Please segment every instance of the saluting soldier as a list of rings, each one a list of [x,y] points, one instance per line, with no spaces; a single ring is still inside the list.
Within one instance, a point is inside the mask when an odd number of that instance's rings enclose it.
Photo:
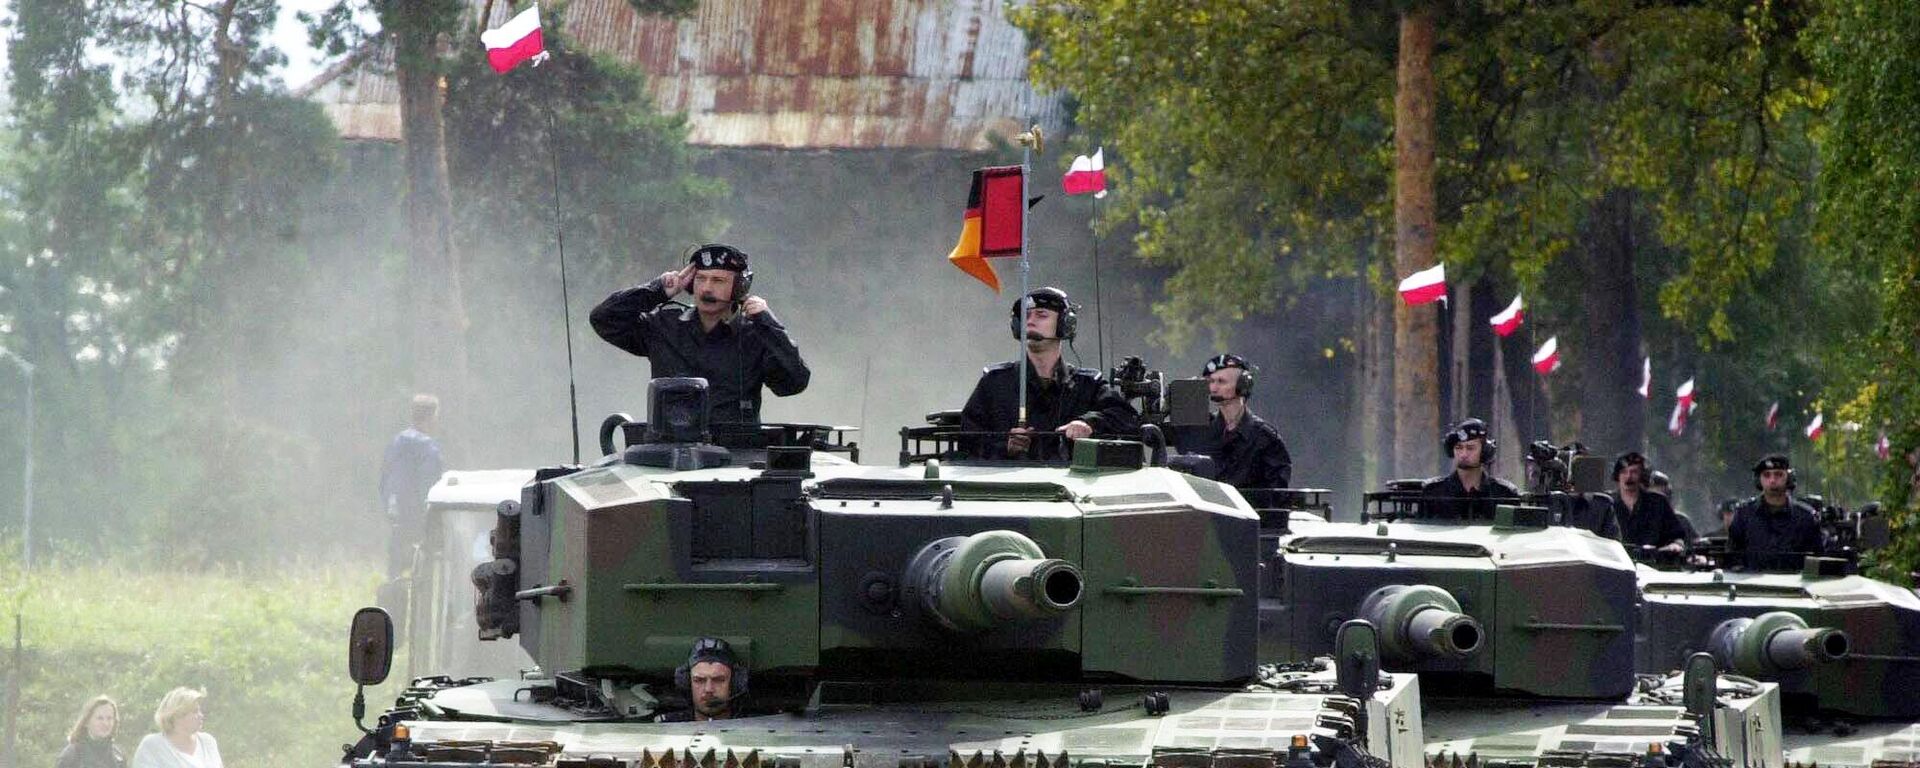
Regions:
[[[593,309],[590,320],[597,334],[614,346],[650,360],[653,377],[701,377],[708,381],[710,422],[759,424],[762,386],[783,398],[806,390],[811,372],[788,333],[763,298],[750,293],[753,277],[746,252],[717,242],[693,248],[683,269],[663,273],[648,283],[615,292]],[[695,298],[692,307],[669,301],[683,290]]]
[[[1138,415],[1129,402],[1097,370],[1067,366],[1062,359],[1061,343],[1075,337],[1078,306],[1071,303],[1065,291],[1045,286],[1029,292],[1033,307],[1022,315],[1023,300],[1015,300],[1009,318],[1013,337],[1025,341],[1027,360],[1027,402],[1026,425],[1019,424],[1019,364],[1008,362],[986,367],[962,412],[960,425],[964,431],[1007,434],[1005,439],[971,440],[976,458],[1063,458],[1068,440],[1086,438],[1096,434],[1132,437],[1138,431]],[[1060,438],[1034,438],[1037,433],[1057,433]]]

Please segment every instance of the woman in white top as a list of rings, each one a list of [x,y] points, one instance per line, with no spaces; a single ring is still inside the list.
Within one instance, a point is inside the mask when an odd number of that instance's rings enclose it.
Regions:
[[[181,687],[168,692],[162,700],[155,714],[155,722],[160,732],[145,736],[136,748],[131,768],[224,768],[217,743],[211,735],[202,731],[204,716],[200,701],[205,697],[204,691]]]

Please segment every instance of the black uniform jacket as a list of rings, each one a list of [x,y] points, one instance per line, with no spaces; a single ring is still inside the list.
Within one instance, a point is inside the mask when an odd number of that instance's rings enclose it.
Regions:
[[[1215,480],[1245,489],[1290,487],[1291,459],[1285,443],[1272,425],[1247,409],[1233,431],[1226,430],[1224,417],[1216,412],[1205,426],[1178,431],[1181,452],[1203,454],[1212,458],[1216,467]]]
[[[1127,400],[1094,369],[1068,367],[1062,362],[1056,366],[1056,376],[1044,378],[1029,364],[1027,426],[1039,433],[1048,433],[1074,420],[1086,421],[1097,436],[1138,437],[1138,415]],[[1004,433],[1018,425],[1018,365],[1013,361],[986,367],[960,416],[963,431]],[[1005,438],[977,438],[966,441],[975,457],[992,459],[1007,458]],[[1067,441],[1056,438],[1034,437],[1029,454],[1012,458],[1065,457]]]
[[[614,293],[591,311],[591,326],[604,340],[624,350],[650,359],[653,377],[702,377],[708,381],[709,406],[713,423],[759,423],[762,385],[780,396],[791,396],[807,389],[811,372],[784,327],[769,310],[750,316],[739,314],[708,332],[702,328],[696,309],[668,301],[659,279]]]
[[[1743,566],[1749,570],[1795,570],[1800,569],[1804,555],[1821,553],[1822,545],[1818,517],[1811,507],[1790,497],[1785,507],[1774,507],[1766,504],[1763,497],[1752,497],[1738,506],[1728,532],[1727,547],[1730,563]]]
[[[1619,540],[1629,549],[1644,546],[1660,547],[1679,539],[1684,544],[1690,540],[1687,528],[1664,495],[1642,490],[1633,509],[1627,506],[1617,491],[1607,495],[1613,502],[1613,513],[1620,526]]]
[[[1483,473],[1480,485],[1471,492],[1466,489],[1457,472],[1429,479],[1422,486],[1421,520],[1493,520],[1495,500],[1519,500],[1519,491],[1511,482]]]

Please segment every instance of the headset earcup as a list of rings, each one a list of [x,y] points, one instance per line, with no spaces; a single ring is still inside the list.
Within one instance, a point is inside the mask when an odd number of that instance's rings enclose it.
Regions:
[[[1242,398],[1249,396],[1253,388],[1254,378],[1253,373],[1242,367],[1236,381],[1236,395]]]
[[[736,698],[749,690],[749,681],[750,671],[746,666],[736,664],[731,666],[732,674],[730,678],[729,695]]]
[[[737,274],[732,301],[736,303],[741,302],[750,295],[754,274],[750,269]]]
[[[1066,311],[1058,315],[1057,329],[1061,338],[1065,340],[1073,340],[1076,334],[1077,324],[1077,308],[1070,304]]]
[[[690,677],[690,665],[683,665],[675,668],[674,675],[674,682],[677,689],[683,692],[690,692],[691,688]]]

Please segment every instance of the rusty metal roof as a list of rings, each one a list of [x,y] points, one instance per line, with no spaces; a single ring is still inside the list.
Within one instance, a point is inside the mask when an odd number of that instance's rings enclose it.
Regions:
[[[715,147],[814,148],[900,148],[986,150],[991,136],[1012,137],[1029,114],[1048,127],[1061,124],[1064,111],[1056,95],[1035,93],[1026,78],[1026,37],[1008,22],[1001,0],[703,0],[689,18],[667,19],[637,14],[626,0],[575,0],[566,6],[564,27],[575,46],[633,62],[649,74],[648,87],[659,109],[688,114],[692,144]],[[366,51],[342,61],[295,92],[321,101],[346,139],[399,140],[398,96],[387,51]],[[495,0],[490,27],[505,21],[513,12],[506,0]],[[476,20],[484,2],[469,0]]]

